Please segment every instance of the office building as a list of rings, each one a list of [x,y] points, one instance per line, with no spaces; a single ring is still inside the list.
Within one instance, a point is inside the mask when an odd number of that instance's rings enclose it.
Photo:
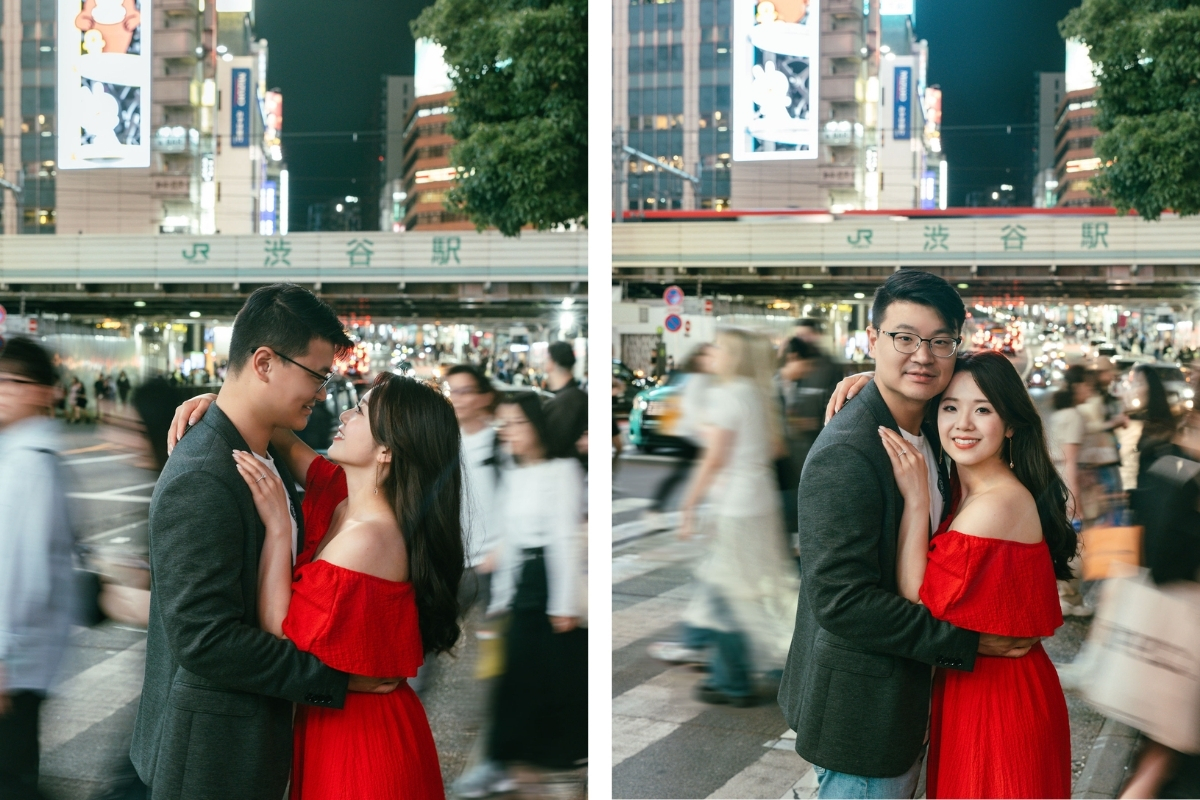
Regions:
[[[1050,207],[1054,205],[1058,185],[1055,170],[1055,126],[1059,108],[1065,93],[1065,72],[1036,72],[1034,76],[1034,130],[1032,207]]]
[[[380,128],[382,132],[381,145],[381,163],[379,209],[379,231],[400,232],[404,230],[404,210],[406,197],[404,185],[404,127],[414,99],[414,77],[410,75],[384,75],[382,80]]]
[[[1057,110],[1055,130],[1055,179],[1057,183],[1056,205],[1063,207],[1093,206],[1106,204],[1090,195],[1090,184],[1100,168],[1100,159],[1094,154],[1093,143],[1101,135],[1095,124],[1096,86],[1087,47],[1077,40],[1068,40],[1066,47],[1065,93]]]
[[[110,32],[126,27],[101,15],[130,13],[119,9],[89,9],[75,0],[5,0],[3,37],[9,53],[22,52],[23,71],[4,70],[6,116],[22,118],[22,141],[6,140],[4,171],[25,183],[19,215],[11,191],[5,201],[5,232],[149,234],[154,233],[278,233],[286,224],[283,196],[286,192],[281,142],[282,96],[266,84],[267,43],[253,35],[253,0],[143,0],[135,28],[126,39]],[[114,69],[103,61],[111,53],[144,57],[145,84],[125,86],[90,76]],[[112,132],[75,112],[77,107],[110,113],[116,122]]]
[[[903,207],[920,206],[923,190],[936,198],[940,158],[926,159],[924,66],[928,47],[914,37],[912,0],[804,0],[743,6],[728,0],[615,1],[614,3],[614,146],[621,174],[615,177],[614,204],[630,212],[681,209],[825,208],[833,210],[876,208],[889,201]],[[740,156],[734,121],[737,107],[757,124],[767,119],[751,96],[768,60],[767,80],[786,77],[784,106],[792,132],[765,146],[759,143]],[[907,79],[902,138],[894,143],[890,114],[896,66]],[[772,25],[797,46],[786,55],[787,43],[768,53],[757,36]],[[750,58],[737,49],[735,28],[759,48]],[[817,37],[817,74],[811,74],[813,58],[808,36]],[[734,19],[736,9],[754,9],[747,19]],[[658,163],[676,169],[696,180],[658,168]],[[926,182],[931,167],[936,180]]]
[[[445,208],[446,193],[452,188],[456,172],[450,161],[450,151],[455,141],[448,132],[451,115],[450,103],[454,95],[452,82],[442,55],[442,47],[422,38],[416,42],[413,84],[414,100],[405,119],[403,131],[403,160],[400,172],[403,185],[399,192],[403,197],[402,217],[404,230],[474,230],[474,225],[462,214]]]

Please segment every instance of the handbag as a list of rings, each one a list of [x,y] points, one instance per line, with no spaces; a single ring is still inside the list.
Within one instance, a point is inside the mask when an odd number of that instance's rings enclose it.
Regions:
[[[1141,526],[1109,526],[1088,528],[1082,532],[1082,578],[1088,581],[1136,574],[1140,563],[1141,547],[1143,530]]]
[[[1078,660],[1084,664],[1082,679],[1085,699],[1102,714],[1141,730],[1150,738],[1182,753],[1200,754],[1200,585],[1187,580],[1156,587],[1143,570],[1136,576],[1109,580],[1104,584],[1088,640]]]

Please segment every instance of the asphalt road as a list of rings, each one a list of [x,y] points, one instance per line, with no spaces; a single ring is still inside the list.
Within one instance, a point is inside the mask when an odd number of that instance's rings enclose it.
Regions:
[[[51,797],[63,800],[86,800],[100,791],[127,754],[144,672],[145,631],[109,621],[93,628],[75,628],[63,667],[42,716],[42,789]],[[110,442],[91,424],[66,428],[67,447],[63,459],[73,484],[71,501],[79,535],[107,557],[145,558],[148,548],[146,521],[156,473],[137,466],[138,456],[123,444]],[[441,656],[422,692],[447,787],[464,770],[482,723],[485,704],[485,687],[474,679],[479,618],[477,610],[467,621],[458,651],[452,656]],[[571,796],[580,794],[579,775],[555,776],[548,792],[553,795]]]

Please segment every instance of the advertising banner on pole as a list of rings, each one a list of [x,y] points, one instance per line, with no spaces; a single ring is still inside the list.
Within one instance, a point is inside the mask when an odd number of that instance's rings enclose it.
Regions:
[[[249,147],[251,122],[250,117],[250,86],[251,70],[247,68],[233,68],[231,72],[232,95],[231,114],[231,130],[230,147]]]
[[[815,159],[818,155],[820,0],[733,0],[733,109],[732,156],[735,161]]]
[[[150,100],[152,64],[151,45],[151,4],[145,0],[97,3],[78,0],[58,0],[57,106],[58,110],[57,169],[128,168],[150,167]]]
[[[912,67],[896,67],[894,71],[895,79],[893,98],[893,140],[910,140],[912,135],[911,124],[912,108],[911,87]]]

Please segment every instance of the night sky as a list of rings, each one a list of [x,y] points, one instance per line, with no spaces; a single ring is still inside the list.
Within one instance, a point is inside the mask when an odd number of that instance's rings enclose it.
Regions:
[[[291,230],[305,230],[308,204],[350,194],[361,198],[363,228],[377,226],[381,74],[413,74],[414,46],[409,24],[429,2],[421,0],[341,0],[335,3],[312,0],[260,0],[256,5],[256,34],[269,41],[268,87],[281,89],[284,99],[283,147],[291,178]],[[349,134],[359,132],[357,144]]]
[[[943,141],[949,164],[949,206],[962,206],[967,192],[1006,183],[1015,185],[1018,205],[1031,204],[1033,142],[1033,91],[1035,71],[1063,71],[1065,63],[1065,47],[1056,25],[1081,0],[1011,0],[1004,2],[969,0],[916,0],[916,36],[929,40],[930,50],[927,83],[940,85],[943,91]]]

